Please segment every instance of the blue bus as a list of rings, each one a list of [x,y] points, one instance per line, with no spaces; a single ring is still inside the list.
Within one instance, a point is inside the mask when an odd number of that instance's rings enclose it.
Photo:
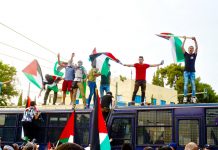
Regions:
[[[209,144],[218,147],[218,104],[177,104],[175,105],[153,106],[134,106],[115,108],[109,115],[107,121],[107,126],[111,142],[112,150],[120,150],[123,143],[131,143],[135,150],[143,150],[144,147],[149,146],[156,148],[167,144],[171,142],[174,142],[178,144],[178,149],[184,149],[185,144],[192,141],[196,143],[201,147],[205,144]],[[39,131],[37,137],[38,142],[43,150],[48,142],[55,143],[58,139],[72,111],[73,110],[55,109],[41,109],[42,115],[42,121],[40,121],[38,125]],[[22,143],[21,136],[21,119],[23,115],[24,108],[20,109],[5,108],[0,110],[0,135],[2,144]],[[89,145],[91,136],[90,131],[92,127],[93,109],[86,110],[76,110],[75,117],[75,136],[74,138],[75,142],[85,147]]]

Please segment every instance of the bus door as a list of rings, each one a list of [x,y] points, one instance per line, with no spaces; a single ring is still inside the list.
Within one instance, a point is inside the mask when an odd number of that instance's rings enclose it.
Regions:
[[[190,142],[194,142],[198,144],[196,145],[200,145],[203,143],[202,140],[203,139],[202,136],[204,135],[203,120],[203,109],[201,108],[195,108],[187,109],[186,107],[185,111],[179,109],[175,110],[175,136],[176,142],[179,146],[179,148],[184,149],[185,145]]]
[[[128,143],[132,144],[133,147],[135,147],[135,127],[135,119],[134,115],[126,114],[122,114],[114,116],[111,113],[111,116],[109,120],[108,119],[108,124],[109,138],[112,140],[111,143],[112,150],[120,150],[123,144],[124,143]]]

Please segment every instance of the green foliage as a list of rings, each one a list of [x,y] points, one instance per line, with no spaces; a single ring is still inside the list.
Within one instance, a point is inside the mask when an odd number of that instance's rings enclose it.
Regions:
[[[170,64],[170,65],[163,68],[158,69],[154,75],[153,78],[152,82],[154,85],[163,86],[161,87],[167,86],[174,89],[178,91],[178,94],[183,94],[184,84],[184,79],[183,77],[184,67],[180,65],[182,64]],[[209,103],[218,102],[218,96],[209,84],[203,83],[202,84],[201,80],[200,77],[196,78],[196,88],[197,92],[204,92],[206,88],[207,92],[207,96],[206,96],[203,94],[201,94],[197,95],[198,101],[198,102],[205,103]],[[188,92],[191,93],[191,84],[189,84],[188,87]],[[179,101],[182,100],[183,96],[178,96]]]
[[[22,97],[23,93],[21,91],[21,93],[18,100],[18,106],[22,106]]]
[[[7,100],[11,99],[13,96],[17,96],[18,94],[18,93],[15,88],[15,85],[11,82],[6,84],[5,83],[2,87],[2,90],[0,94],[0,106],[6,106],[7,104]],[[3,63],[4,62],[0,61],[0,82],[11,81],[12,81],[14,77],[16,74],[16,68]]]

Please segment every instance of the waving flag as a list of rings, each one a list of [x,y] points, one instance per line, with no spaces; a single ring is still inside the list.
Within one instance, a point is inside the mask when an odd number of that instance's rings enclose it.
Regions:
[[[73,143],[74,141],[74,123],[75,119],[74,118],[75,114],[75,110],[74,109],[70,117],[65,126],[64,130],[63,130],[61,135],[59,139],[60,142],[65,143],[70,142],[68,143]]]
[[[100,102],[100,98],[97,92],[97,100],[95,101],[94,112],[94,122],[92,123],[93,127],[92,128],[91,143],[91,147],[95,150],[111,150],[110,142],[107,130],[106,124],[104,120],[101,108]]]
[[[63,68],[65,68],[58,65],[58,60],[54,65],[53,72],[54,70],[54,74],[60,77],[62,77],[64,75]]]
[[[42,84],[43,82],[43,78],[41,68],[37,60],[33,60],[27,67],[23,69],[23,72],[25,75],[29,80],[29,81],[39,88],[41,89]]]
[[[90,59],[91,61],[101,73],[103,75],[107,76],[108,72],[109,72],[109,68],[108,63],[109,65],[109,60],[112,60],[118,63],[122,63],[110,53],[106,52],[102,52],[104,53],[95,53],[90,55]]]
[[[157,36],[164,38],[170,41],[172,45],[172,52],[174,60],[174,62],[179,62],[177,63],[181,62],[184,62],[184,55],[182,51],[182,42],[178,37],[174,36],[168,36],[170,35],[174,35],[170,33],[162,33],[157,35]]]

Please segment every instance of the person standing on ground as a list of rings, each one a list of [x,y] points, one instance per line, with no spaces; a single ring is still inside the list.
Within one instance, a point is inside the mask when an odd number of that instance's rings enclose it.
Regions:
[[[92,68],[89,72],[87,77],[88,79],[88,85],[90,89],[90,95],[89,93],[87,108],[91,107],[90,106],[90,103],[93,96],[94,93],[94,103],[95,105],[96,94],[95,90],[97,86],[96,83],[96,78],[101,75],[98,71],[98,70],[94,65],[92,62]]]
[[[106,93],[110,91],[110,76],[111,78],[110,64],[108,64],[109,71],[107,75],[108,76],[102,75],[101,76],[100,89],[100,93],[101,99],[104,95],[104,90]]]
[[[58,54],[58,64],[62,67],[64,67],[66,71],[65,72],[65,76],[64,81],[62,85],[63,96],[63,100],[62,105],[65,105],[66,93],[68,91],[70,91],[70,95],[71,103],[69,104],[73,104],[73,98],[72,98],[73,96],[72,83],[74,79],[75,75],[75,72],[73,63],[73,59],[75,55],[76,54],[72,53],[71,58],[68,62],[69,63],[63,62],[61,62],[60,59],[60,54]]]
[[[139,56],[139,63],[131,64],[124,64],[124,66],[133,67],[135,67],[136,71],[136,78],[135,85],[132,97],[132,101],[131,104],[134,105],[135,105],[135,98],[139,88],[141,85],[141,106],[145,105],[144,104],[144,102],[146,87],[146,72],[147,68],[152,67],[157,67],[161,65],[163,65],[164,61],[162,60],[160,64],[143,64],[144,60],[143,56]]]
[[[35,137],[35,140],[37,135],[38,130],[34,122],[34,121],[38,120],[41,113],[37,108],[36,105],[35,101],[31,101],[30,103],[30,107],[26,108],[24,112],[23,117],[21,121],[22,121],[22,124],[24,132],[24,136],[28,138],[29,140],[33,140]]]
[[[195,37],[192,38],[192,39],[195,43],[195,50],[193,46],[189,46],[188,50],[188,54],[186,51],[184,47],[186,40],[186,36],[184,36],[184,40],[182,46],[182,50],[184,54],[185,63],[184,76],[184,94],[183,103],[187,103],[188,86],[188,81],[190,78],[192,89],[192,93],[191,102],[196,103],[196,94],[195,77],[195,62],[197,55],[198,49],[198,45]]]
[[[104,119],[106,122],[109,112],[110,114],[111,109],[109,108],[114,108],[115,104],[115,101],[114,103],[112,92],[107,92],[107,94],[102,97],[101,103],[101,107]]]

